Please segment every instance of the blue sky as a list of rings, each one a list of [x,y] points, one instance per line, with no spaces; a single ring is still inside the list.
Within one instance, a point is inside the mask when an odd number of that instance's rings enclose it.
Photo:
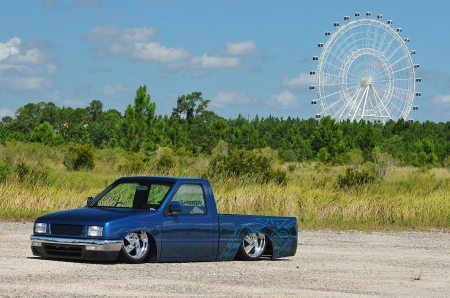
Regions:
[[[235,118],[240,113],[246,117],[266,116],[310,118],[320,111],[310,103],[316,96],[308,87],[315,82],[309,73],[318,64],[311,58],[319,53],[318,42],[326,42],[324,31],[334,31],[333,22],[343,22],[343,17],[370,11],[373,15],[382,14],[384,20],[393,19],[395,28],[403,28],[402,37],[410,38],[409,48],[417,51],[412,60],[421,65],[415,75],[423,80],[415,89],[423,95],[413,101],[420,109],[410,113],[410,117],[417,121],[450,122],[450,66],[448,37],[450,2],[439,0],[375,0],[255,1],[231,0],[227,1],[155,0],[118,1],[96,0],[53,0],[33,1],[2,1],[0,36],[0,117],[13,115],[18,108],[28,103],[53,102],[60,107],[87,107],[92,100],[101,100],[105,110],[113,108],[123,113],[128,104],[133,104],[136,88],[145,84],[157,107],[157,114],[170,114],[179,96],[196,91],[202,92],[204,98],[211,100],[209,109],[226,118]]]

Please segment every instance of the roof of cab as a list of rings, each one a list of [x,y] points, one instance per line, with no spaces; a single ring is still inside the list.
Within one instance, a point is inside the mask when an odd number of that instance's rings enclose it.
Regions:
[[[199,183],[207,181],[207,180],[202,178],[186,177],[166,176],[126,176],[118,179],[116,180],[118,181],[129,181],[127,180],[133,181],[137,179],[141,180],[145,180],[152,181],[150,180],[159,181],[169,182],[176,183],[174,182],[191,183]]]

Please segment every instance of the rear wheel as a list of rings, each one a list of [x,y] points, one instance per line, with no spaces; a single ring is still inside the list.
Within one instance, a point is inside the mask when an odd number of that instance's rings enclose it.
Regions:
[[[136,232],[129,233],[124,239],[123,237],[122,246],[119,257],[120,260],[129,263],[139,263],[145,260],[149,252],[149,242],[147,234],[145,231],[140,231]]]
[[[266,243],[265,235],[261,233],[249,233],[243,240],[239,249],[238,253],[238,257],[243,260],[247,260],[252,261],[260,259],[264,252],[265,251],[267,242]]]

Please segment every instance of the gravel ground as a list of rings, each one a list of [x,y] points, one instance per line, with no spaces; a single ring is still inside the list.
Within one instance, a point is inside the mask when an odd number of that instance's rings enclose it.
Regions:
[[[94,263],[50,260],[34,257],[31,252],[29,239],[32,229],[32,223],[20,223],[0,222],[0,297],[147,297],[151,296],[176,297],[209,296],[222,297],[281,297],[285,296],[308,297],[366,297],[373,296],[396,297],[450,297],[450,234],[446,232],[404,232],[378,233],[319,231],[304,231],[299,233],[299,246],[295,257],[271,261],[246,262],[238,261],[229,262],[144,264],[134,265],[115,263]]]

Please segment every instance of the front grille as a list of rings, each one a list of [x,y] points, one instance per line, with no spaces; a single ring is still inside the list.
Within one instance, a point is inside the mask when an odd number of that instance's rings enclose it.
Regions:
[[[55,235],[66,236],[82,236],[82,234],[84,226],[82,225],[77,225],[57,224],[51,224],[50,227],[51,234]]]
[[[80,247],[75,246],[57,245],[44,245],[47,254],[49,255],[56,256],[77,257],[81,257],[82,255],[82,248]]]

